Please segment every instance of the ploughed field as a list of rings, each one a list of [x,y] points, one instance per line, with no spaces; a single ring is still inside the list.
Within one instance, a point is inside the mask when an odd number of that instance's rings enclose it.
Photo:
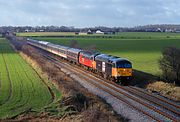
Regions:
[[[25,60],[17,53],[13,50],[8,41],[2,38],[0,38],[0,120],[14,117],[26,111],[32,110],[33,111],[40,111],[46,106],[53,102],[57,98],[52,98],[58,94],[57,90],[56,93],[54,92],[55,90],[52,90],[52,93],[49,91],[47,84],[45,84],[42,80],[29,64],[27,64]],[[53,94],[51,93],[56,94],[52,95]]]
[[[49,37],[47,36],[52,34],[49,31],[49,35],[48,33],[36,33],[38,34],[30,33],[20,33],[16,35],[25,36],[36,35],[43,36],[41,37],[32,37],[35,39],[47,41],[54,43],[63,45],[70,46],[72,42],[72,40],[76,40],[78,43],[79,47],[87,49],[87,48],[96,47],[96,49],[100,52],[127,58],[133,63],[133,68],[141,71],[149,73],[155,75],[160,75],[161,73],[159,66],[158,61],[162,55],[161,52],[165,47],[172,46],[180,47],[180,33],[160,33],[138,32],[128,32],[118,33],[114,35],[86,35],[72,36],[72,33],[68,34],[67,32],[66,34],[60,32],[58,35],[57,31],[56,34],[53,32],[54,35],[58,36],[59,34],[63,35],[64,34],[65,37]]]

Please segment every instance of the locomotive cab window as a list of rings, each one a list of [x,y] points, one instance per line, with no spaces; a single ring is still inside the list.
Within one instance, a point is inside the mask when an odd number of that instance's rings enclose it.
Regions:
[[[132,65],[129,63],[121,62],[117,62],[116,65],[117,68],[132,68]]]

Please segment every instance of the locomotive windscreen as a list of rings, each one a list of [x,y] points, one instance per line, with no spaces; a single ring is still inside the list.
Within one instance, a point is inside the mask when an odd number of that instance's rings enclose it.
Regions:
[[[132,68],[132,64],[128,62],[117,62],[116,65],[117,68]]]

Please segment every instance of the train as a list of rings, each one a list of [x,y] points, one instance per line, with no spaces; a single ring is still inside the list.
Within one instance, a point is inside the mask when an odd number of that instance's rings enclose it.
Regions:
[[[131,80],[133,75],[132,74],[132,63],[127,59],[119,57],[106,54],[98,53],[100,52],[87,51],[82,49],[74,48],[66,46],[54,44],[50,42],[44,41],[35,40],[30,38],[27,38],[27,42],[28,44],[39,48],[43,50],[47,51],[60,57],[68,61],[77,65],[83,66],[84,68],[93,72],[109,80],[120,83],[125,82],[127,82]]]

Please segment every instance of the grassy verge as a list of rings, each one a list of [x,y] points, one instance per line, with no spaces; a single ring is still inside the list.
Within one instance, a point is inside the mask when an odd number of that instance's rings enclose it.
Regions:
[[[39,66],[36,61],[35,61],[31,58],[25,54],[21,52],[20,53],[21,57],[29,63],[38,74],[42,79],[50,88],[51,89],[54,96],[53,96],[54,98],[52,103],[46,106],[51,106],[51,105],[60,101],[62,96],[61,92],[58,90],[58,88],[57,84],[53,83],[55,82],[50,81],[47,74],[43,72]]]
[[[173,84],[169,83],[165,83],[162,81],[157,81],[152,83],[151,82],[148,86],[147,84],[147,89],[152,92],[157,92],[164,96],[174,100],[176,101],[180,101],[180,87],[176,86]]]

